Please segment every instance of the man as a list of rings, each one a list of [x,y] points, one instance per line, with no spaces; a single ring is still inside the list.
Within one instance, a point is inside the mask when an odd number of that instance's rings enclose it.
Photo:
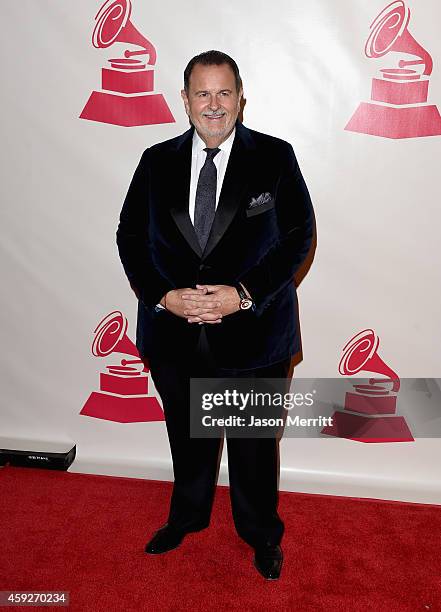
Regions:
[[[173,462],[174,484],[168,520],[146,546],[146,553],[159,554],[176,548],[188,533],[206,528],[209,524],[221,447],[220,438],[191,438],[189,422],[189,386],[191,377],[226,377],[287,378],[292,355],[300,350],[296,291],[292,278],[308,254],[315,229],[311,202],[291,145],[279,139],[247,129],[238,119],[243,92],[238,67],[232,58],[218,51],[209,51],[193,58],[185,69],[182,97],[192,127],[180,136],[150,147],[143,154],[124,201],[116,238],[124,269],[138,300],[137,347],[149,370],[162,400]],[[285,528],[277,512],[278,492],[278,442],[275,438],[227,439],[230,494],[236,532],[254,549],[254,564],[266,579],[278,579],[282,565],[281,540]]]

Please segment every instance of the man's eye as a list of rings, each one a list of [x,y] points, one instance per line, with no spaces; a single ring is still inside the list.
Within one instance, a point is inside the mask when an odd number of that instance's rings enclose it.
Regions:
[[[205,92],[201,92],[199,95],[199,97],[204,97],[208,94]]]
[[[229,92],[225,91],[226,92],[221,92],[221,95],[224,96],[229,96]]]

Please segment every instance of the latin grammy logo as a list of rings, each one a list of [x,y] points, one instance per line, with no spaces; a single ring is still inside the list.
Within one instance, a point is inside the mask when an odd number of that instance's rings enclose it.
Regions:
[[[100,390],[92,392],[79,414],[101,419],[125,423],[159,421],[164,420],[163,411],[156,397],[148,395],[149,387],[148,368],[144,365],[134,344],[127,336],[127,318],[119,311],[113,311],[101,320],[94,331],[95,336],[92,346],[92,354],[98,357],[106,357],[115,352],[124,354],[134,357],[134,359],[123,358],[118,365],[106,365],[107,372],[100,372]]]
[[[413,38],[408,29],[410,11],[403,0],[393,2],[383,9],[370,26],[371,31],[365,46],[365,55],[369,58],[381,58],[391,53],[401,54],[397,64],[389,68],[380,68],[381,76],[372,78],[371,101],[361,102],[344,130],[396,139],[441,135],[441,117],[436,105],[428,104],[429,78],[432,72],[433,62],[429,53]]]
[[[343,354],[339,366],[339,374],[346,376],[352,376],[362,371],[373,372],[379,374],[384,378],[370,378],[367,384],[353,384],[353,391],[346,392],[344,410],[333,412],[332,425],[324,427],[321,433],[338,437],[347,438],[363,442],[394,442],[415,441],[406,423],[404,417],[396,415],[397,396],[400,388],[400,381],[398,376],[378,355],[379,338],[372,329],[365,329],[353,337],[343,349]]]
[[[175,120],[162,94],[154,92],[154,66],[156,62],[156,50],[152,43],[137,30],[130,20],[131,8],[131,0],[107,0],[102,6],[95,17],[96,23],[92,37],[92,43],[95,48],[108,48],[116,42],[127,43],[141,47],[135,50],[126,49],[123,57],[109,59],[110,67],[102,67],[102,90],[92,92],[79,118],[127,127],[154,124],[173,123]],[[147,55],[147,61],[138,57]]]

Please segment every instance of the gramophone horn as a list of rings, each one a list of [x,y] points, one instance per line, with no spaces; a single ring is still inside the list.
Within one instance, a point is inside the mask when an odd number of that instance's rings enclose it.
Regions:
[[[126,50],[124,55],[127,58],[133,55],[140,55],[149,54],[148,64],[153,65],[156,63],[156,50],[152,43],[141,34],[132,23],[129,18],[131,13],[131,4],[130,0],[107,0],[95,17],[96,22],[92,37],[92,44],[97,48],[107,48],[115,42],[124,42],[137,45],[144,49],[136,51]]]
[[[130,340],[126,334],[127,326],[127,320],[121,311],[113,311],[101,320],[94,331],[95,337],[92,346],[92,351],[93,355],[101,357],[106,356],[114,352],[132,355],[139,358],[139,353],[134,343]]]
[[[343,354],[339,366],[339,372],[343,375],[353,375],[362,370],[378,373],[388,377],[393,383],[392,391],[398,392],[400,385],[399,376],[388,366],[384,362],[379,356],[377,352],[379,344],[379,339],[373,330],[368,328],[359,333],[350,340],[343,349]]]
[[[432,58],[428,52],[417,42],[409,32],[407,28],[410,18],[410,12],[403,0],[396,0],[383,9],[370,26],[371,32],[367,40],[365,47],[366,56],[372,58],[377,58],[386,54],[391,51],[404,53],[418,56],[421,60],[400,60],[399,64],[400,68],[410,65],[424,64],[424,75],[431,75],[433,64]]]

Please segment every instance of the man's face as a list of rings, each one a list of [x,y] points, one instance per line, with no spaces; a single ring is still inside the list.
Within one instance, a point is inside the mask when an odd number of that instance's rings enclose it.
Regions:
[[[228,64],[205,66],[197,63],[193,68],[189,81],[189,91],[182,90],[181,95],[183,99],[186,112],[199,134],[206,142],[211,141],[219,144],[228,137],[234,127],[240,108],[240,102],[242,95],[242,89],[237,93],[234,73]]]

